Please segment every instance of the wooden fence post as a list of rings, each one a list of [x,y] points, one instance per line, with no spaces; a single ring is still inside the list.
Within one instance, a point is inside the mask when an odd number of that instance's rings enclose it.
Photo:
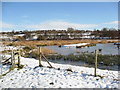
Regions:
[[[11,64],[13,64],[13,50],[12,48],[11,59]]]
[[[13,70],[15,67],[15,51],[13,51]]]
[[[43,57],[47,62],[50,66],[52,69],[52,66],[44,55],[41,53],[41,54]]]
[[[11,65],[12,69],[13,68],[14,60],[13,61],[14,55],[13,56],[14,53],[12,48],[11,60],[12,67]]]
[[[15,54],[14,56],[14,50],[12,48],[12,52],[11,61],[12,65],[10,69],[11,70],[15,68],[15,56],[14,58]]]
[[[39,66],[42,67],[44,66],[41,64],[42,58],[43,57],[47,62],[50,66],[51,68],[52,66],[47,59],[43,54],[40,46],[38,45],[37,45],[39,48]]]
[[[20,67],[20,50],[19,48],[18,55],[18,67]]]
[[[2,74],[2,62],[0,62],[1,64],[1,76]]]
[[[94,76],[96,77],[97,72],[96,74],[97,65],[97,62],[98,50],[95,50],[95,65]]]
[[[41,67],[42,66],[41,62],[42,58],[41,53],[41,47],[39,45],[39,66]]]

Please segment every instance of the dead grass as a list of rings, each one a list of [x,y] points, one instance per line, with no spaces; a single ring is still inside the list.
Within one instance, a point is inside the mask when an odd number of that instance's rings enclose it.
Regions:
[[[36,47],[38,45],[45,46],[58,45],[72,44],[83,43],[97,44],[98,43],[111,43],[118,42],[118,40],[110,40],[112,41],[106,40],[44,40],[40,41],[24,41],[10,42],[3,42],[3,44],[8,45],[19,46],[23,46]]]
[[[24,57],[30,57],[38,59],[39,55],[39,50],[40,49],[36,48],[33,49],[30,47],[28,47],[32,49],[30,49],[29,50],[27,49],[23,49],[22,52],[23,53],[25,54],[20,54]],[[47,56],[50,54],[56,53],[52,50],[47,48],[42,47],[41,50],[44,55]]]
[[[10,53],[12,51],[10,50],[3,50],[5,51],[0,51],[0,54]]]
[[[45,55],[56,53],[52,50],[47,48],[41,48],[42,53]],[[39,50],[38,52],[39,49],[35,49],[31,52],[34,53],[38,54]]]

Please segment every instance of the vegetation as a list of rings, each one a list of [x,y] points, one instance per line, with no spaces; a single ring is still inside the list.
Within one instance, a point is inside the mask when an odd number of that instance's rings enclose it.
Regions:
[[[22,53],[25,53],[21,55],[24,57],[33,58],[34,58],[38,59],[39,57],[39,51],[37,50],[39,50],[36,46],[36,48],[26,46],[26,47],[23,48]],[[47,48],[41,48],[42,53],[46,56],[50,54],[56,53],[52,50]]]
[[[95,30],[92,32],[92,36],[93,35],[100,37],[110,37],[112,39],[119,38],[119,30],[113,29],[115,28],[109,28],[111,29],[108,28],[104,28],[100,30]]]
[[[10,46],[8,45],[12,46],[10,45],[15,46],[22,46],[35,47],[38,45],[42,46],[46,46],[59,45],[73,44],[84,43],[90,43],[90,45],[94,45],[98,43],[111,43],[118,42],[118,40],[110,40],[112,41],[108,40],[91,40],[88,39],[84,40],[48,40],[34,41],[25,41],[11,42],[13,43],[9,42],[3,42],[3,44]]]
[[[7,46],[14,46],[14,44],[10,42]]]
[[[0,55],[2,52],[4,54],[5,53],[9,53],[13,50],[3,50],[5,51],[0,51]]]
[[[7,36],[12,37],[12,39],[8,38],[9,39],[2,38],[2,41],[29,41],[27,40],[31,41],[30,40],[34,41],[35,39],[35,41],[44,40],[75,40],[88,39],[86,38],[91,39],[119,39],[119,30],[112,28],[104,28],[100,30],[96,29],[98,30],[78,30],[71,27],[68,27],[67,30],[41,30],[27,31],[29,30],[19,31],[5,32],[1,32],[0,35],[3,34],[1,35],[6,35],[7,33]],[[21,36],[19,36],[19,34],[24,34]],[[36,38],[33,37],[35,36]]]
[[[93,65],[95,62],[95,54],[89,54],[81,53],[83,54],[76,55],[72,54],[68,55],[60,55],[62,54],[54,55],[49,55],[48,58],[52,60],[62,60],[77,61],[82,61],[90,65]],[[102,54],[98,55],[98,64],[100,65],[111,66],[116,65],[120,65],[120,60],[119,62],[120,55],[100,55]]]

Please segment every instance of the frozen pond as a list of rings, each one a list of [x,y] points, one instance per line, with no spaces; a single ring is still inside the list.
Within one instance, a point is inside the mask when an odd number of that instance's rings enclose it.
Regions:
[[[106,44],[96,44],[96,46],[88,47],[81,48],[71,47],[72,48],[65,47],[51,46],[47,46],[45,47],[51,49],[60,54],[65,55],[71,54],[73,53],[76,54],[74,53],[88,52],[93,52],[97,49],[102,49],[102,54],[112,55],[110,54],[115,55],[116,55],[120,54],[116,45],[113,44],[115,43],[108,43]]]

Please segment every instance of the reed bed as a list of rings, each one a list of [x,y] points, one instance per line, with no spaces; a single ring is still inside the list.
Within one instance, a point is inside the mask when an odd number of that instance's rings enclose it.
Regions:
[[[71,61],[80,61],[85,62],[85,63],[90,65],[94,65],[95,61],[95,54],[89,54],[91,53],[85,54],[87,53],[83,53],[76,55],[72,54],[68,55],[60,55],[62,54],[54,55],[49,55],[48,58],[52,60],[56,60],[59,61],[57,60]],[[100,54],[99,56],[98,54],[98,65],[112,66],[116,65],[120,65],[120,59],[119,61],[120,55],[104,55]]]
[[[38,45],[45,46],[57,45],[61,45],[72,44],[85,43],[95,44],[100,43],[114,43],[119,41],[117,40],[43,40],[41,41],[23,41],[9,42],[3,42],[3,44],[10,46],[27,46],[34,47]]]

